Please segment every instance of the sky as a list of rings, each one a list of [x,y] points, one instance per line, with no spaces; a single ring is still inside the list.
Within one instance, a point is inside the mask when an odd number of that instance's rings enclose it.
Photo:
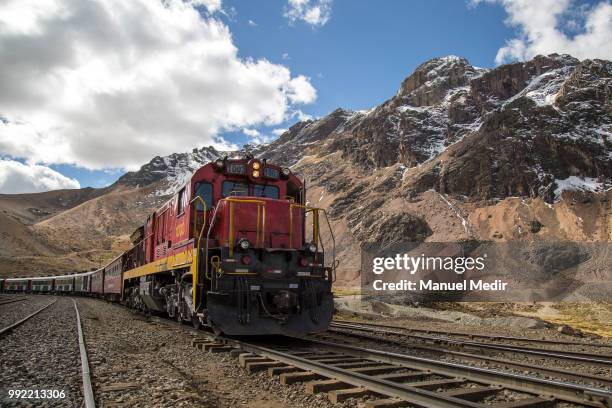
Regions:
[[[591,58],[612,59],[612,4],[606,0],[469,0],[409,1],[385,0],[109,0],[4,0],[0,4],[0,193],[26,193],[63,188],[102,187],[112,183],[126,171],[135,170],[155,157],[209,145],[222,149],[234,149],[246,143],[268,143],[297,121],[324,116],[338,107],[355,110],[370,109],[394,95],[400,84],[418,65],[436,56],[455,55],[465,57],[475,66],[491,68],[504,63],[527,60],[538,54],[569,53],[580,59]]]

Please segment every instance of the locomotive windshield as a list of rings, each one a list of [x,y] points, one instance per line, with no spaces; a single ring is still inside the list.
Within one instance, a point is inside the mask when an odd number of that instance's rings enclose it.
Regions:
[[[243,182],[225,181],[223,183],[223,197],[234,196],[246,196],[248,195],[256,197],[265,197],[275,199],[279,199],[279,187],[272,185],[248,184]]]
[[[279,199],[279,189],[277,186],[267,185],[263,185],[255,184],[252,186],[253,190],[252,195],[258,197],[265,197],[275,199]]]
[[[241,182],[228,181],[224,181],[222,185],[222,193],[223,197],[234,196],[244,196],[248,195],[248,187],[247,183]]]

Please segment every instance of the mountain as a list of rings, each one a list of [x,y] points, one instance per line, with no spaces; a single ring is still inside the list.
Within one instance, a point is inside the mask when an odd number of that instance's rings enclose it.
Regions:
[[[567,55],[549,55],[488,70],[473,67],[465,59],[453,56],[433,59],[421,65],[401,85],[396,95],[379,106],[365,112],[336,111],[321,120],[298,123],[261,153],[263,157],[283,157],[282,150],[295,139],[304,153],[298,162],[292,154],[286,158],[306,178],[311,203],[327,208],[341,239],[340,257],[348,279],[357,277],[359,248],[365,243],[384,246],[403,241],[520,240],[529,242],[550,241],[610,242],[612,238],[612,213],[610,203],[612,180],[611,62],[598,60],[579,61]],[[321,136],[321,128],[332,129],[326,136]]]
[[[224,156],[228,152],[219,152],[213,147],[194,148],[191,153],[177,153],[164,157],[157,156],[148,163],[143,166],[137,171],[124,174],[115,184],[128,187],[139,187],[152,185],[158,183],[159,187],[156,191],[156,195],[162,196],[171,194],[175,192],[184,185],[195,171],[204,165]]]
[[[552,55],[547,57],[539,56],[528,62],[511,64],[488,70],[472,67],[465,59],[454,56],[434,59],[421,65],[403,83],[395,96],[381,105],[366,112],[353,113],[339,110],[318,121],[298,123],[264,152],[263,156],[280,157],[285,146],[297,141],[302,150],[312,144],[318,152],[338,153],[353,165],[368,171],[401,164],[409,182],[404,189],[412,194],[432,189],[441,193],[467,196],[473,199],[494,200],[512,196],[540,197],[551,203],[570,185],[593,191],[609,189],[612,176],[611,156],[612,144],[611,62],[598,60],[581,62],[569,56]],[[289,160],[293,163],[295,155],[291,154]]]
[[[473,239],[499,241],[570,241],[609,242],[612,238],[612,211],[610,203],[612,180],[612,62],[600,60],[578,60],[570,56],[553,54],[490,69],[475,68],[464,58],[453,56],[432,59],[422,64],[401,83],[395,96],[366,112],[339,109],[320,119],[298,122],[269,145],[248,146],[237,152],[220,152],[211,147],[155,158],[136,172],[127,173],[113,185],[103,190],[64,192],[67,205],[44,207],[52,192],[29,196],[0,196],[0,211],[23,214],[12,219],[20,233],[7,233],[12,238],[23,235],[32,241],[28,258],[14,248],[0,247],[0,271],[5,273],[17,265],[34,273],[43,272],[46,259],[68,259],[72,262],[55,261],[53,270],[95,266],[101,258],[108,259],[127,246],[127,236],[168,194],[176,190],[198,166],[225,155],[253,154],[290,167],[307,181],[309,203],[326,209],[334,228],[341,265],[340,281],[354,284],[359,276],[359,248],[365,243],[387,245],[404,240],[423,241],[452,241]]]

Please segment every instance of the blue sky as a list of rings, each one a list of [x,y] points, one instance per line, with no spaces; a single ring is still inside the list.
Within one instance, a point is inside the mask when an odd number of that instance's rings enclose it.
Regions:
[[[7,0],[10,8],[0,4],[0,22],[10,29],[0,32],[0,62],[4,52],[21,59],[0,68],[0,90],[8,88],[5,98],[0,94],[0,193],[32,191],[79,186],[103,187],[115,181],[127,169],[135,169],[157,155],[188,151],[207,144],[239,146],[255,139],[269,139],[297,121],[299,116],[321,117],[339,107],[356,110],[372,108],[394,95],[403,79],[429,58],[453,54],[467,58],[474,66],[493,67],[503,62],[530,58],[538,53],[567,52],[579,58],[610,58],[611,20],[612,6],[608,0],[545,0],[522,3],[517,0],[426,1],[372,0],[194,0],[186,6],[181,0],[167,0],[174,13],[153,2],[134,0],[135,8],[117,8],[117,0],[95,0],[84,7],[80,0],[57,0],[73,14],[67,19],[49,5],[45,21],[18,0]],[[5,39],[18,46],[21,39],[30,48],[35,40],[53,55],[19,53],[2,46]],[[586,32],[588,19],[598,16],[604,27],[595,27],[585,41],[575,35]],[[96,64],[70,51],[76,49],[90,50]],[[74,46],[57,47],[54,39],[60,35]],[[15,190],[18,178],[31,187]],[[49,89],[48,94],[32,93],[31,89]],[[145,76],[150,77],[144,87],[137,79]],[[27,75],[38,70],[49,75]],[[583,42],[603,45],[585,47]],[[30,33],[22,27],[37,27]],[[19,10],[12,17],[7,11]],[[150,55],[160,55],[159,62]]]
[[[285,3],[279,0],[268,0],[262,8],[260,2],[246,1],[225,2],[238,10],[234,20],[228,22],[242,57],[265,58],[289,66],[291,70],[309,76],[318,93],[317,103],[302,110],[314,116],[325,115],[337,107],[352,109],[366,109],[385,101],[396,92],[401,82],[419,64],[433,57],[452,54],[462,56],[477,66],[493,67],[496,52],[512,34],[512,29],[504,25],[505,12],[502,7],[485,5],[469,8],[464,1],[390,1],[342,0],[334,2],[331,18],[325,26],[313,28],[308,24],[297,22],[290,27],[280,11]],[[258,26],[249,26],[248,20],[254,21]],[[290,59],[281,58],[286,53]]]
[[[476,66],[493,67],[496,52],[515,31],[502,23],[506,15],[502,7],[494,5],[483,5],[468,8],[467,2],[453,0],[420,2],[412,1],[342,0],[334,2],[330,21],[319,28],[300,21],[289,24],[283,13],[286,2],[281,0],[249,1],[224,1],[224,8],[235,10],[221,17],[229,27],[241,58],[265,59],[287,66],[293,73],[306,75],[317,90],[317,101],[300,109],[314,118],[323,116],[339,107],[355,110],[370,108],[383,102],[394,95],[402,81],[420,64],[433,57],[452,54],[465,57]],[[80,180],[82,185],[100,186],[116,178],[118,173],[92,172],[61,166],[62,173]],[[225,139],[239,145],[250,142],[249,138],[241,131],[221,133]],[[258,128],[262,134],[267,134],[274,129],[292,126],[298,119],[293,119],[276,126]]]

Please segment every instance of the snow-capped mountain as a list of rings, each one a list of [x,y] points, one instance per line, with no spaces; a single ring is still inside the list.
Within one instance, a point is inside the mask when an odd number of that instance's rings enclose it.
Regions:
[[[472,66],[466,59],[455,56],[435,58],[422,64],[402,82],[396,95],[382,104],[367,111],[350,111],[339,109],[320,119],[298,122],[271,144],[246,147],[238,152],[220,152],[211,147],[156,158],[137,172],[125,174],[118,183],[138,187],[162,180],[156,194],[163,195],[173,193],[201,165],[220,157],[247,152],[287,165],[294,165],[310,152],[318,154],[337,152],[360,168],[372,170],[401,163],[407,170],[416,167],[424,168],[412,177],[412,188],[421,191],[431,188],[440,192],[482,199],[499,199],[510,196],[540,196],[552,203],[565,189],[606,190],[612,177],[611,61],[597,60],[580,61],[570,56],[553,54],[488,70]]]
[[[370,171],[398,164],[408,169],[419,167],[421,171],[409,171],[413,182],[407,188],[422,191],[432,189],[441,192],[481,199],[499,199],[510,196],[538,196],[552,202],[565,187],[601,191],[608,189],[612,178],[612,109],[611,94],[612,62],[599,60],[578,61],[568,55],[537,56],[529,62],[511,64],[488,70],[471,66],[467,60],[453,56],[433,59],[419,66],[401,85],[396,95],[379,106],[364,112],[349,112],[338,110],[321,120],[297,123],[278,140],[260,151],[263,157],[289,157],[290,165],[297,160],[296,152],[315,150],[320,154],[337,152],[357,166]]]
[[[156,183],[158,186],[152,194],[158,196],[163,196],[173,194],[186,184],[189,179],[195,171],[204,165],[219,158],[223,157],[232,152],[222,152],[217,150],[213,146],[209,147],[196,148],[188,153],[175,153],[168,156],[161,157],[157,156],[137,171],[126,173],[115,184],[133,187],[143,187]]]

